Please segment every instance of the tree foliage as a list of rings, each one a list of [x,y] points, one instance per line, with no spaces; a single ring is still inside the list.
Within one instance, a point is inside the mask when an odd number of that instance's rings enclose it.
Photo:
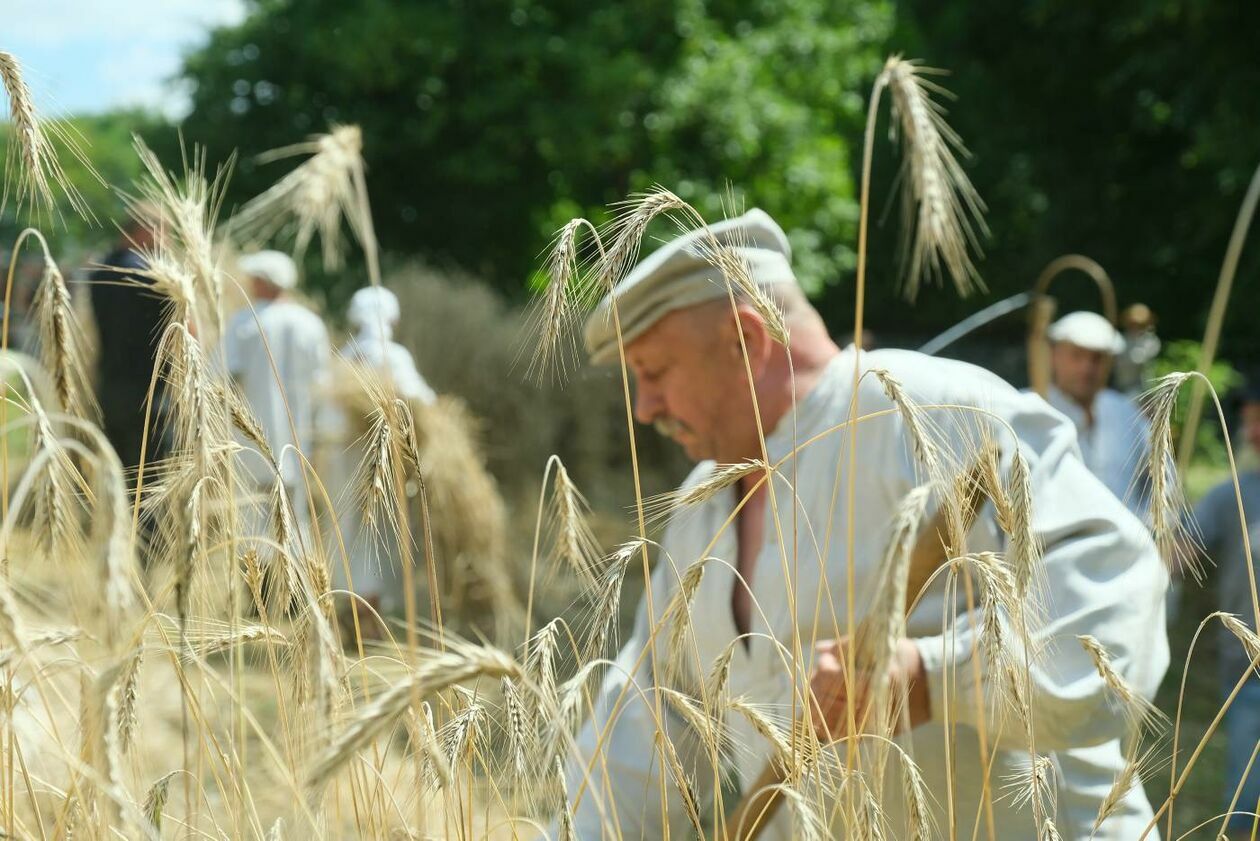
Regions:
[[[765,207],[790,230],[798,269],[838,334],[851,319],[858,168],[864,103],[884,55],[897,51],[949,70],[950,122],[973,153],[964,164],[988,206],[992,233],[979,266],[990,293],[961,302],[949,289],[926,289],[912,308],[897,295],[897,215],[889,212],[899,168],[884,108],[876,136],[867,322],[890,342],[931,333],[989,301],[1028,288],[1044,264],[1064,252],[1084,253],[1099,261],[1116,281],[1121,304],[1142,300],[1156,309],[1164,336],[1198,338],[1235,214],[1260,153],[1260,64],[1253,59],[1260,4],[1182,0],[1137,0],[1104,8],[1061,0],[1011,4],[994,0],[729,0],[623,3],[538,2],[253,0],[242,23],[213,32],[207,44],[187,56],[182,74],[193,84],[192,112],[181,128],[186,143],[207,145],[211,164],[241,150],[227,205],[239,204],[280,178],[293,163],[258,164],[253,156],[346,121],[363,125],[375,217],[385,251],[471,269],[509,293],[521,293],[555,229],[574,214],[600,218],[606,204],[659,182],[717,218],[729,187],[737,203]],[[106,179],[124,189],[137,170],[129,134],[139,128],[172,167],[179,167],[179,137],[143,115],[128,112],[76,121]],[[1253,233],[1240,267],[1222,352],[1240,358],[1260,356],[1260,333],[1249,329],[1260,263],[1260,233]],[[1066,279],[1054,287],[1065,309],[1098,306],[1091,283]],[[77,177],[103,221],[117,215],[116,195]],[[90,242],[114,233],[69,219],[61,241]],[[352,270],[320,281],[336,292],[362,281]],[[1023,328],[1016,315],[997,324],[1012,340]],[[15,232],[19,223],[10,210],[0,224]]]
[[[124,110],[98,115],[73,117],[65,122],[68,132],[78,140],[86,156],[100,175],[99,179],[73,155],[58,146],[59,160],[69,181],[82,193],[86,204],[96,216],[94,220],[81,218],[63,204],[56,217],[32,215],[28,208],[19,209],[11,198],[0,217],[0,242],[11,244],[23,228],[32,225],[46,232],[55,250],[62,254],[96,248],[117,238],[118,232],[115,222],[125,217],[124,204],[118,189],[127,190],[143,168],[133,150],[132,139],[134,135],[174,134],[173,130],[159,118],[138,110]],[[7,145],[10,140],[10,123],[0,123],[0,160],[6,160]]]
[[[207,145],[212,161],[239,147],[242,157],[230,199],[240,202],[283,175],[283,164],[255,165],[251,156],[345,121],[362,125],[378,234],[386,251],[418,253],[483,273],[503,289],[519,293],[553,232],[575,214],[599,215],[606,204],[660,182],[716,218],[729,184],[737,201],[764,207],[790,228],[801,273],[814,287],[837,280],[851,267],[856,213],[849,138],[860,133],[864,81],[877,69],[892,20],[890,3],[853,0],[584,2],[406,3],[267,0],[255,3],[243,23],[214,32],[206,46],[186,58],[184,73],[195,85],[192,112],[184,124],[185,136]]]
[[[952,71],[943,81],[957,96],[949,118],[973,152],[967,168],[988,206],[993,235],[980,268],[995,298],[1028,288],[1044,266],[1060,253],[1079,252],[1097,259],[1115,280],[1121,305],[1143,300],[1157,312],[1165,335],[1201,337],[1211,294],[1243,194],[1260,158],[1260,64],[1256,60],[1255,33],[1260,30],[1260,4],[1249,3],[1143,0],[1103,6],[1059,0],[1032,2],[902,0],[890,46]],[[1239,357],[1260,355],[1260,334],[1249,327],[1260,292],[1260,231],[1253,231],[1241,263],[1225,333],[1225,352]],[[899,324],[927,330],[978,306],[977,302],[955,303],[939,291],[913,312],[897,308]],[[1063,306],[1098,306],[1091,284],[1082,277],[1077,284],[1065,278]],[[895,303],[876,294],[873,325],[890,322]],[[889,167],[877,164],[877,192],[888,189]],[[890,245],[876,248],[875,273]]]

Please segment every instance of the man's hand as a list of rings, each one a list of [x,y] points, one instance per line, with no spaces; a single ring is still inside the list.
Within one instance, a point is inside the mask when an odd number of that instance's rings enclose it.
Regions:
[[[811,719],[818,737],[824,744],[849,735],[849,706],[853,706],[853,719],[859,730],[868,724],[872,676],[861,672],[861,664],[855,680],[848,680],[849,638],[818,642],[814,672],[811,677]],[[887,670],[890,683],[889,704],[898,705],[906,696],[907,712],[897,717],[893,733],[903,730],[907,715],[911,729],[930,719],[930,698],[922,663],[917,647],[909,640],[901,639]]]

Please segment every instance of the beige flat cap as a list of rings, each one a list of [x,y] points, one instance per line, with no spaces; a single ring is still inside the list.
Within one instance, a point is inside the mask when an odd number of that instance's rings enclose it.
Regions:
[[[585,344],[592,365],[614,364],[618,359],[615,329],[611,315],[612,297],[615,293],[624,344],[628,344],[645,332],[666,314],[727,295],[727,286],[721,272],[705,254],[712,251],[710,235],[722,246],[730,248],[746,261],[752,282],[762,286],[798,282],[790,266],[791,249],[785,233],[769,215],[760,209],[753,209],[740,216],[686,234],[664,245],[639,263],[592,312],[585,325]]]

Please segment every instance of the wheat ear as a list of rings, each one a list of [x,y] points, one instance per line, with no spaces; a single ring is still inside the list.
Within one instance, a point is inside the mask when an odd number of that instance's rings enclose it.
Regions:
[[[12,53],[0,50],[0,79],[9,101],[12,130],[5,170],[3,191],[0,195],[0,211],[6,206],[11,187],[19,207],[28,203],[37,214],[51,213],[55,206],[54,186],[62,194],[73,211],[86,220],[96,220],[79,190],[67,176],[57,156],[53,143],[54,139],[83,165],[98,182],[105,183],[78,145],[80,138],[74,130],[59,122],[40,118],[35,108],[32,93],[24,78],[20,63]]]
[[[988,233],[983,217],[984,205],[954,153],[967,154],[959,136],[946,124],[944,108],[930,97],[932,93],[948,96],[948,91],[925,77],[940,72],[892,55],[879,78],[891,91],[896,127],[893,132],[901,144],[903,159],[901,176],[902,188],[904,289],[908,298],[913,301],[923,279],[937,279],[947,272],[961,295],[984,286],[969,253],[969,248],[979,251],[979,237]]]
[[[316,758],[306,776],[306,790],[313,803],[319,799],[332,776],[361,750],[394,723],[410,705],[417,694],[430,694],[478,676],[507,677],[519,675],[519,669],[511,658],[497,650],[475,646],[453,646],[450,653],[438,655],[425,662],[363,709],[357,715]]]

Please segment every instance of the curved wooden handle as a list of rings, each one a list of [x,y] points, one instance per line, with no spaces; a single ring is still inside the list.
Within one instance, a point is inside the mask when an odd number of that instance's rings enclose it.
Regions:
[[[1074,270],[1082,271],[1093,280],[1099,290],[1104,315],[1111,324],[1118,325],[1118,310],[1114,285],[1104,268],[1090,257],[1077,254],[1068,254],[1059,257],[1049,263],[1037,278],[1033,288],[1028,333],[1026,342],[1030,387],[1043,398],[1047,397],[1050,377],[1050,351],[1046,331],[1055,315],[1056,301],[1047,293],[1052,281],[1063,272]]]

